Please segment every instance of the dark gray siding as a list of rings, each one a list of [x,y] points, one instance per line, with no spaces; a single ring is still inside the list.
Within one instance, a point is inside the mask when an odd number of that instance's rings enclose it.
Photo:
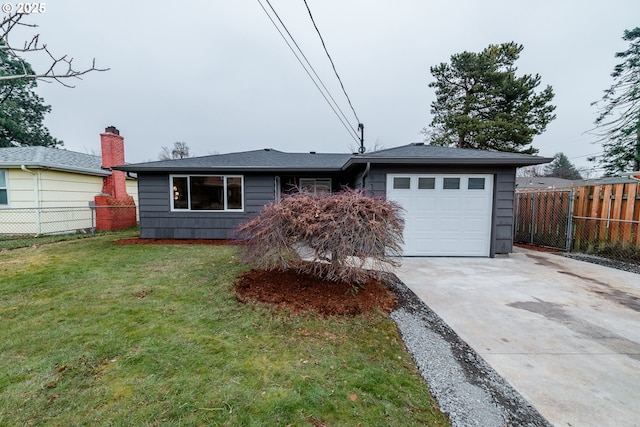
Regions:
[[[172,212],[170,208],[171,194],[168,174],[149,174],[139,173],[138,177],[140,224],[140,238],[208,239],[231,239],[235,237],[234,233],[240,223],[251,218],[261,210],[265,204],[274,200],[274,175],[244,175],[244,212],[200,212],[196,211],[178,212]]]
[[[390,165],[372,165],[366,180],[366,189],[370,194],[381,195],[386,195],[386,179],[388,173],[396,173],[419,174],[426,173],[443,174],[447,173],[484,174],[494,174],[494,194],[490,253],[492,257],[496,254],[513,252],[513,218],[515,183],[515,167],[434,167],[426,166],[422,167]]]
[[[492,254],[510,253],[513,249],[514,193],[515,195],[515,168],[507,168],[501,170],[495,174],[494,193],[494,203],[492,223]]]

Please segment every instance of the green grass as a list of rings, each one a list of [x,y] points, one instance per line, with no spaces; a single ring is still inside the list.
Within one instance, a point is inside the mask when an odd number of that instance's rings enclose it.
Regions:
[[[312,314],[296,317],[261,306],[248,306],[237,303],[232,290],[233,282],[247,267],[239,262],[235,247],[215,246],[142,245],[116,246],[113,239],[132,235],[127,233],[6,251],[0,257],[0,425],[107,426],[181,425],[186,426],[269,426],[278,425],[379,426],[448,425],[444,416],[439,412],[404,348],[393,322],[381,313],[353,318],[323,319]]]
[[[17,236],[11,235],[0,235],[0,251],[5,250],[20,248],[36,245],[48,244],[55,242],[80,239],[93,237],[93,235],[89,233],[70,233],[66,234],[48,234],[36,236],[30,235],[21,235]]]

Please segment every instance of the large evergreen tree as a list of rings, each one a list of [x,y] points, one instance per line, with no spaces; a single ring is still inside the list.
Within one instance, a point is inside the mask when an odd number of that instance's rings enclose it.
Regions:
[[[41,146],[56,147],[64,143],[52,137],[43,123],[45,114],[51,111],[51,107],[44,104],[44,100],[35,93],[37,81],[31,78],[0,80],[0,147],[25,146]],[[5,44],[0,41],[0,76],[12,76],[20,73],[29,74],[34,73],[29,64],[10,55],[5,48]]]
[[[580,173],[577,169],[571,162],[564,153],[561,152],[554,155],[554,160],[545,167],[545,176],[561,178],[571,180],[578,180],[583,178]]]
[[[623,62],[617,64],[611,74],[615,82],[605,93],[602,99],[594,104],[601,104],[600,113],[595,122],[603,149],[603,153],[599,160],[605,171],[605,175],[614,175],[621,172],[632,170],[636,171],[640,170],[640,26],[630,30],[625,30],[623,40],[631,42],[627,51],[615,53],[615,58],[621,58]]]
[[[436,89],[436,99],[431,105],[431,112],[434,116],[429,130],[424,131],[430,138],[432,144],[438,145],[535,154],[538,150],[530,146],[534,136],[542,133],[549,122],[555,118],[553,112],[556,108],[550,103],[554,95],[550,85],[539,93],[534,92],[540,84],[540,76],[525,75],[517,77],[515,63],[524,46],[511,42],[498,45],[491,45],[479,53],[468,52],[452,55],[450,63],[442,63],[430,69],[436,80],[428,85]]]

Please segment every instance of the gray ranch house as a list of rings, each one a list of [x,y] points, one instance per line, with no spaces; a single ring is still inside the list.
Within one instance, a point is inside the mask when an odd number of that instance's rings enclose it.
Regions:
[[[399,203],[405,210],[404,252],[405,256],[469,256],[488,257],[512,251],[515,175],[517,167],[546,163],[553,159],[522,154],[451,148],[415,143],[365,154],[290,153],[268,149],[181,159],[122,165],[119,170],[137,173],[139,200],[140,238],[207,239],[230,239],[239,224],[259,213],[264,206],[297,187],[311,192],[338,191],[344,186],[357,189],[365,189],[368,194],[382,195]]]

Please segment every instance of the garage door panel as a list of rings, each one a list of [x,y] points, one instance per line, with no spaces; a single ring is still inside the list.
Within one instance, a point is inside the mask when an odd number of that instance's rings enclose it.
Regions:
[[[452,218],[443,218],[433,227],[438,228],[438,233],[444,235],[448,233],[453,233],[456,235],[458,235],[460,231],[460,222],[458,218]]]
[[[387,180],[387,197],[398,202],[405,210],[404,254],[411,256],[489,256],[491,227],[491,217],[493,198],[493,176],[482,174],[434,175],[388,175]],[[409,179],[410,187],[401,190],[393,189],[393,176]],[[451,184],[459,181],[459,189],[452,188]],[[429,189],[418,188],[420,182]],[[444,178],[448,178],[447,183],[448,189],[444,189],[445,183]],[[485,189],[479,188],[483,184]]]
[[[435,211],[437,206],[435,198],[431,197],[427,197],[423,198],[418,197],[418,198],[413,199],[412,204],[413,202],[413,208],[422,211],[427,211],[431,212]]]

